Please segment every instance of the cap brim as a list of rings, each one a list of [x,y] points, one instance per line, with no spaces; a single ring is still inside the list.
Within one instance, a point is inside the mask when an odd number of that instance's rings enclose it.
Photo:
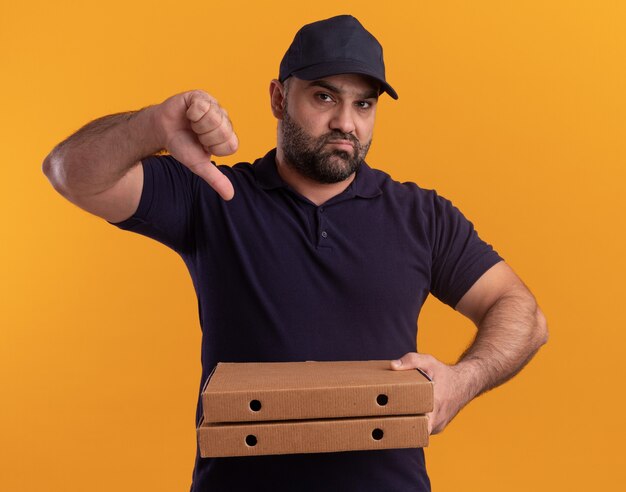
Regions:
[[[289,74],[304,80],[313,80],[325,77],[343,74],[359,74],[366,75],[375,79],[381,84],[381,92],[386,92],[394,99],[398,100],[398,95],[394,89],[383,79],[366,66],[352,60],[346,60],[342,61],[336,61],[317,64],[309,66],[293,72]]]

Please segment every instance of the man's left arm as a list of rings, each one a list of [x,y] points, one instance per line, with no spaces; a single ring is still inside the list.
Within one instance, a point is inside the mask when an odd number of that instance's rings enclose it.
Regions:
[[[508,265],[503,260],[484,273],[465,294],[454,308],[476,324],[478,331],[473,342],[454,365],[448,365],[427,354],[409,353],[391,364],[392,369],[399,370],[420,368],[432,378],[434,386],[434,410],[429,416],[429,430],[432,435],[441,432],[460,410],[475,397],[503,383],[518,373],[530,360],[542,345],[547,342],[548,332],[546,320],[533,295]]]

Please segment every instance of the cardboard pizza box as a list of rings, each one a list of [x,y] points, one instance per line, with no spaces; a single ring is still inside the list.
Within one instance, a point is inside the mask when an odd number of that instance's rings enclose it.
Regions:
[[[198,439],[201,458],[282,454],[310,453],[389,449],[394,448],[414,448],[427,446],[429,438],[427,417],[423,415],[390,416],[367,418],[356,418],[255,422],[220,424],[202,422],[198,429]]]
[[[389,360],[368,361],[308,362],[248,363],[219,363],[205,384],[202,394],[204,423],[272,421],[358,417],[370,417],[425,414],[433,410],[433,383],[419,370],[391,370]]]

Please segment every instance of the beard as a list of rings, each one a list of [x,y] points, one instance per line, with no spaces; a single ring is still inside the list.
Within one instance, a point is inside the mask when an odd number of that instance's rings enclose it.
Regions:
[[[289,114],[285,105],[281,122],[282,146],[288,165],[304,176],[320,183],[329,184],[344,181],[356,171],[365,158],[371,144],[371,140],[363,146],[354,135],[335,130],[316,138],[307,133]],[[354,149],[350,152],[338,149],[330,150],[323,150],[327,143],[334,140],[345,140],[352,143]]]

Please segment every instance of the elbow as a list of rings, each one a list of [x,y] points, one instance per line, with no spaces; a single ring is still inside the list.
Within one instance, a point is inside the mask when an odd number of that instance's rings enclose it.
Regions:
[[[538,348],[544,345],[548,342],[549,337],[549,333],[546,318],[541,309],[537,306],[535,311],[536,323],[536,337],[538,345]]]
[[[42,164],[42,170],[43,174],[47,177],[49,181],[53,184],[52,178],[53,176],[53,166],[52,162],[53,158],[52,156],[54,151],[51,152],[51,153],[47,155]]]
[[[66,179],[67,175],[63,158],[58,153],[57,149],[53,149],[45,158],[42,164],[42,171],[56,191],[64,196],[68,196],[69,192]]]

